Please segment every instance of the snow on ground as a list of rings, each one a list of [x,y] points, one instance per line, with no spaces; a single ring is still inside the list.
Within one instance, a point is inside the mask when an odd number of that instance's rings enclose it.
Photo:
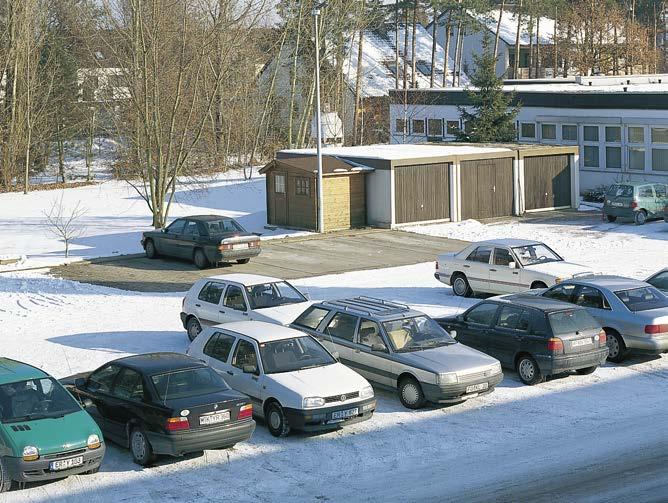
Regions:
[[[567,459],[595,464],[605,457],[662,441],[662,430],[655,425],[663,421],[668,404],[665,388],[668,377],[668,355],[658,358],[634,358],[624,366],[606,365],[589,376],[570,375],[532,387],[523,386],[511,371],[492,394],[455,406],[408,411],[393,394],[378,392],[378,410],[372,420],[337,431],[318,435],[294,434],[285,439],[273,439],[261,422],[251,440],[228,450],[213,451],[179,460],[164,458],[154,468],[142,469],[132,463],[129,451],[110,445],[100,474],[72,477],[3,495],[2,502],[31,502],[70,503],[138,501],[307,501],[326,500],[369,501],[384,495],[386,500],[467,499],[464,495],[490,484],[496,485],[521,473],[540,474]],[[182,295],[129,292],[77,283],[26,272],[0,276],[0,320],[3,355],[35,364],[58,377],[94,368],[107,361],[129,354],[151,351],[185,351],[188,340],[178,317]],[[450,289],[435,280],[431,263],[305,279],[294,282],[316,299],[366,294],[406,303],[435,315],[459,312],[477,301],[453,296]]]
[[[594,271],[609,274],[619,274],[644,280],[652,273],[668,265],[668,225],[663,220],[650,222],[642,226],[637,226],[632,223],[624,222],[609,223],[593,218],[585,221],[581,219],[568,222],[550,224],[528,220],[524,222],[515,220],[498,223],[483,224],[475,220],[467,220],[462,222],[404,227],[404,230],[423,234],[453,238],[468,241],[478,241],[490,239],[507,238],[530,239],[545,242],[566,260],[590,266]]]
[[[129,184],[119,181],[108,181],[100,184],[67,189],[30,192],[27,196],[21,193],[0,193],[0,256],[21,258],[20,263],[0,266],[0,270],[58,265],[65,262],[97,257],[142,252],[140,240],[142,231],[151,230],[151,215],[146,203]],[[255,172],[251,180],[245,180],[241,171],[232,170],[208,180],[199,180],[195,183],[182,183],[178,188],[169,215],[170,222],[174,217],[196,214],[219,214],[234,217],[249,231],[261,233],[263,238],[285,236],[296,232],[279,229],[272,231],[264,228],[266,221],[265,178]],[[62,196],[65,214],[78,203],[87,211],[79,222],[85,228],[83,236],[72,241],[69,260],[64,258],[64,244],[50,233],[43,212],[48,210],[55,201],[59,201]]]

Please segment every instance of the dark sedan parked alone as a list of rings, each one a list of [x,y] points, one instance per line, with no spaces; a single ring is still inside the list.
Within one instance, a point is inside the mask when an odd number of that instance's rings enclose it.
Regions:
[[[181,456],[187,453],[230,447],[239,442],[249,439],[255,429],[250,398],[231,389],[217,373],[202,361],[178,353],[150,353],[113,360],[92,372],[74,375],[61,381],[80,402],[90,398],[94,404],[86,409],[98,424],[105,437],[131,450],[134,461],[143,466],[149,465],[157,455]]]
[[[231,218],[212,215],[201,215],[178,218],[167,227],[160,230],[144,232],[141,242],[148,258],[155,258],[161,255],[192,260],[198,268],[203,269],[217,263],[235,261],[243,265],[261,252],[260,240],[258,236],[248,232],[237,222]]]
[[[503,366],[516,369],[522,382],[531,385],[542,382],[546,376],[573,371],[583,374],[590,374],[607,359],[608,351],[605,332],[584,308],[574,307],[565,303],[529,295],[517,294],[489,299],[475,305],[461,315],[436,319],[438,323],[463,343],[497,358]]]

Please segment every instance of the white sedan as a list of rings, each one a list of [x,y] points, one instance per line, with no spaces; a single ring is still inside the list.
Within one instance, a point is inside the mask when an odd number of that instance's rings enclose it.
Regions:
[[[452,286],[455,295],[467,297],[479,292],[498,294],[512,293],[530,289],[550,287],[566,279],[594,273],[588,268],[578,264],[567,262],[544,243],[535,241],[515,239],[500,239],[474,243],[457,253],[448,253],[439,255],[436,264],[435,278],[444,283]]]
[[[337,361],[317,340],[301,331],[275,324],[251,321],[231,323],[207,328],[196,338],[187,350],[187,354],[204,361],[217,370],[232,388],[249,396],[253,402],[253,414],[264,418],[271,434],[278,437],[287,435],[291,429],[314,431],[333,429],[372,418],[376,405],[373,389],[365,378]]]

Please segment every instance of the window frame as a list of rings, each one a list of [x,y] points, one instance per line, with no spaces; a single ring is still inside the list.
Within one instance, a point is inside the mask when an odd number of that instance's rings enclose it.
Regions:
[[[411,119],[411,135],[416,135],[425,136],[426,134],[426,129],[425,120],[423,119]],[[416,131],[415,127],[416,123],[421,125],[421,131]]]
[[[334,338],[338,341],[343,341],[349,344],[355,344],[355,342],[361,318],[360,316],[344,312],[343,311],[333,310],[332,312],[333,314],[328,318],[326,323],[323,327],[322,334],[327,337]],[[352,331],[352,339],[344,338],[334,334],[332,334],[327,331],[334,320],[339,316],[348,316],[356,319],[354,327]]]
[[[287,191],[287,177],[285,173],[274,173],[274,194],[286,195]],[[283,190],[279,190],[279,188],[282,189]]]
[[[482,302],[477,304],[470,308],[463,316],[464,322],[478,326],[494,327],[497,320],[499,311],[499,304],[491,302],[486,302]],[[488,324],[480,323],[475,321],[471,321],[469,318],[470,313],[485,306],[494,306],[495,310]]]
[[[308,177],[294,177],[295,183],[295,196],[310,197],[311,195],[311,179]]]
[[[113,386],[110,393],[111,396],[117,399],[137,403],[142,403],[146,402],[147,394],[147,386],[144,377],[144,375],[137,371],[128,367],[121,367],[121,371],[117,375],[114,380]],[[142,397],[141,399],[119,396],[116,391],[118,387],[120,379],[126,373],[133,373],[139,376],[142,388]]]
[[[540,123],[540,131],[541,141],[546,140],[557,142],[558,135],[558,131],[557,124],[555,123]],[[553,127],[554,129],[554,136],[550,138],[551,137],[546,137],[544,133],[545,131],[544,127]]]
[[[426,131],[426,136],[429,138],[444,138],[444,122],[443,118],[427,118]],[[439,125],[440,133],[438,134],[432,134],[431,127],[432,122]]]
[[[204,284],[197,296],[197,300],[199,300],[208,304],[219,306],[224,295],[228,285],[224,283],[216,281],[209,281]],[[220,296],[217,303],[213,303],[206,299],[202,298],[202,294],[209,286],[214,284],[222,287],[221,290]]]
[[[578,285],[575,289],[571,297],[572,301],[572,304],[587,309],[592,309],[611,310],[610,303],[606,296],[600,289],[593,286],[587,285]],[[599,295],[602,300],[602,306],[604,307],[599,308],[591,306],[587,306],[577,303],[577,300],[581,293],[585,289],[589,289],[595,291]]]
[[[445,123],[445,135],[448,136],[452,136],[452,137],[456,136],[461,129],[461,122],[458,120],[446,120]],[[456,127],[456,131],[452,132],[450,130],[451,124],[455,129]]]
[[[537,134],[536,122],[529,122],[519,121],[519,126],[518,130],[519,138],[523,140],[538,141]],[[524,136],[524,127],[525,125],[533,127],[533,136]]]
[[[244,337],[236,337],[236,341],[231,352],[231,360],[229,357],[230,362],[230,366],[243,371],[243,365],[240,366],[235,363],[238,353],[239,348],[243,342],[248,344],[252,347],[255,354],[256,366],[258,375],[264,372],[261,366],[261,360],[258,349],[254,341],[251,340]]]
[[[377,328],[377,333],[382,342],[385,346],[386,350],[390,347],[385,337],[383,328],[381,324],[377,321],[369,318],[360,317],[359,321],[357,325],[355,336],[355,343],[366,348],[371,349],[373,345],[369,345],[362,342],[361,338],[361,334],[362,324],[366,322],[374,323]]]
[[[395,133],[403,135],[404,134],[408,134],[408,120],[404,118],[395,118]],[[398,126],[402,123],[402,127]]]
[[[124,368],[126,368],[122,366],[111,362],[107,364],[91,373],[86,379],[86,388],[88,389],[93,393],[102,393],[111,396],[116,381],[118,377],[121,373]],[[116,372],[111,381],[108,391],[104,391],[99,388],[95,390],[90,390],[90,383],[95,375],[107,369],[112,367],[116,369]]]
[[[223,363],[227,363],[229,360],[233,350],[235,346],[236,337],[230,334],[219,331],[215,331],[209,339],[204,345],[202,349],[202,353],[207,356]],[[212,345],[215,350],[220,343],[220,339],[224,337],[231,339],[231,344],[227,352],[226,360],[222,360],[214,355],[214,351],[207,352],[207,348]]]
[[[238,285],[234,284],[228,284],[222,297],[222,302],[221,306],[225,307],[234,311],[243,312],[249,312],[249,303],[245,295],[244,288]],[[232,288],[236,288],[240,290],[242,299],[244,303],[245,309],[237,309],[226,304],[226,301],[228,294]]]
[[[577,144],[579,143],[579,129],[577,124],[562,123],[560,126],[560,137],[562,143]],[[564,127],[575,128],[575,139],[569,139],[564,137]]]

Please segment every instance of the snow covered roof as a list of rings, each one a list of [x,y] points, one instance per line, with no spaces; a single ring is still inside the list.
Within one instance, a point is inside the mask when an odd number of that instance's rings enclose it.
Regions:
[[[441,157],[463,155],[512,152],[512,149],[504,147],[488,147],[465,145],[447,144],[375,144],[377,145],[322,148],[322,154],[331,156],[388,160],[396,160]],[[283,150],[278,153],[284,155],[294,154],[307,155],[316,155],[315,148],[303,149]]]
[[[514,45],[516,40],[517,32],[517,18],[514,12],[505,9],[501,18],[500,37],[504,42],[510,45]],[[469,11],[469,15],[488,28],[492,33],[496,33],[499,19],[500,9],[494,9],[486,13],[480,14]],[[545,17],[541,17],[539,23],[539,38],[540,44],[552,44],[554,37],[555,22],[553,18]],[[528,24],[529,17],[525,15],[522,18],[522,29],[520,35],[520,45],[530,45],[530,40]],[[533,28],[534,32],[533,37],[534,43],[536,42],[535,31],[538,20],[533,20]]]

